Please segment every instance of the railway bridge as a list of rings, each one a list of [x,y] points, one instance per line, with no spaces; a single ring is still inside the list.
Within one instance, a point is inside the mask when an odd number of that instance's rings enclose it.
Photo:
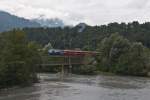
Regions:
[[[72,66],[85,65],[86,65],[90,64],[94,62],[94,58],[92,61],[92,58],[89,62],[87,59],[87,58],[91,58],[96,56],[99,55],[99,52],[92,51],[88,51],[74,50],[61,50],[52,49],[48,50],[48,55],[44,56],[42,56],[42,62],[41,66],[57,66],[61,67],[61,79],[65,78],[63,77],[70,74],[68,73],[71,73]]]

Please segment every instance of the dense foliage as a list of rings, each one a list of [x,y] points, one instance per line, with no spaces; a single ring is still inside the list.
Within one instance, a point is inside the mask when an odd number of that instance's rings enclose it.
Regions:
[[[138,75],[142,76],[143,75],[147,75],[149,71],[150,65],[150,53],[148,49],[142,45],[143,44],[138,42],[132,43],[128,40],[124,38],[118,34],[112,34],[110,37],[106,38],[103,39],[99,46],[99,47],[98,51],[100,52],[100,56],[98,58],[99,64],[98,66],[99,70],[109,72],[120,74],[133,75]]]
[[[54,28],[28,28],[22,29],[28,34],[26,38],[30,41],[35,41],[43,45],[47,44],[50,42],[53,47],[53,48],[60,49],[72,49],[79,48],[83,50],[91,50],[96,51],[94,50],[99,49],[101,52],[101,56],[99,59],[99,69],[102,71],[106,71],[116,73],[134,75],[144,75],[148,74],[149,68],[149,57],[150,39],[150,22],[148,22],[141,24],[136,21],[135,22],[129,23],[128,24],[124,23],[111,23],[107,25],[95,26],[89,26],[83,23],[78,25],[74,27]],[[90,67],[86,70],[87,67],[83,67],[79,69],[81,72],[81,69],[85,72],[89,72]],[[99,42],[102,41],[101,43]]]
[[[100,41],[106,37],[107,37],[114,33],[117,33],[126,38],[132,42],[140,42],[145,46],[150,48],[150,22],[140,24],[137,22],[133,22],[128,24],[124,23],[118,24],[120,23],[111,23],[107,25],[95,26],[89,26],[85,24],[80,24],[74,27],[55,28],[25,28],[24,30],[28,35],[28,39],[31,41],[36,41],[41,44],[44,45],[50,42],[54,48],[60,49],[69,48],[78,48],[91,50],[95,50],[97,47],[97,45],[99,42]]]
[[[150,68],[150,23],[139,24],[138,22],[134,22],[126,24],[124,23],[118,24],[120,23],[111,23],[107,25],[97,26],[89,26],[83,23],[78,25],[74,27],[54,28],[27,28],[23,29],[24,32],[18,30],[14,30],[9,32],[1,33],[0,36],[0,88],[17,85],[26,85],[31,84],[36,80],[36,73],[37,65],[43,63],[46,61],[51,61],[46,51],[51,48],[62,49],[72,49],[79,48],[82,50],[93,50],[93,51],[97,50],[101,53],[97,58],[97,67],[95,64],[95,59],[91,57],[85,57],[85,59],[89,64],[78,67],[74,67],[72,72],[82,74],[92,74],[96,71],[101,71],[110,72],[118,74],[133,75],[138,75],[142,76],[144,75],[148,75]],[[57,72],[60,68],[55,69],[50,67],[46,67],[41,69],[37,71],[52,71]],[[46,55],[49,58],[42,58]],[[42,48],[43,49],[37,49]],[[39,53],[40,50],[40,55]]]
[[[18,30],[14,30],[10,32],[1,33],[0,36],[0,88],[7,87],[7,86],[22,85],[28,85],[36,81],[37,79],[35,71],[35,67],[37,63],[40,60],[39,57],[35,43],[32,42],[30,43],[27,42],[25,37],[26,37],[24,32]]]

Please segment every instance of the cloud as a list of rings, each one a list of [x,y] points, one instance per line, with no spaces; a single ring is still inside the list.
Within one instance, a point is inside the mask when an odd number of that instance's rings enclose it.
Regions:
[[[149,4],[148,5],[149,1],[150,0],[132,0],[127,7],[129,7],[135,9],[141,9],[146,8]]]
[[[110,22],[127,22],[135,20],[137,20],[141,22],[148,21],[150,20],[149,15],[150,17],[149,9],[150,11],[150,1],[148,0],[104,0],[55,0],[0,0],[0,10],[8,11],[9,12],[18,16],[24,17],[29,19],[36,18],[42,15],[43,16],[47,18],[54,18],[56,17],[61,19],[65,21],[65,23],[70,24],[76,24],[80,22],[85,22],[92,25],[105,24],[109,23]]]

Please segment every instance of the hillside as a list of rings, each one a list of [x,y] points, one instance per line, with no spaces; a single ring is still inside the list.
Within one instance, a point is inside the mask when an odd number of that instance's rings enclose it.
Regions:
[[[31,27],[40,27],[40,24],[36,23],[38,22],[33,22],[29,20],[15,16],[10,14],[6,12],[0,11],[0,32],[10,30],[14,28],[18,28]]]
[[[111,23],[107,25],[95,26],[89,26],[83,23],[78,25],[74,27],[55,28],[27,28],[23,29],[28,35],[28,39],[31,41],[36,41],[41,44],[44,45],[50,42],[54,48],[62,49],[65,48],[75,48],[88,49],[93,50],[97,48],[97,44],[101,42],[100,41],[106,37],[107,37],[114,33],[117,33],[124,37],[128,39],[132,42],[140,42],[145,45],[145,46],[150,48],[150,23],[148,22],[141,24],[135,21],[136,22],[128,23],[129,24],[124,23],[118,24],[120,23]],[[81,26],[82,24],[82,28]]]

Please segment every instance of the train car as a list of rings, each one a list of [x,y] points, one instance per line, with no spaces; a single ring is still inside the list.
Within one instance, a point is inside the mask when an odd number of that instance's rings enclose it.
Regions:
[[[67,56],[84,56],[85,55],[82,51],[76,50],[64,50],[64,55]]]
[[[61,56],[59,55],[63,56],[64,54],[63,50],[51,49],[49,51],[48,49],[48,54],[51,55],[56,55],[56,56],[58,55]]]
[[[99,53],[97,52],[87,51],[73,50],[59,50],[55,49],[52,49],[48,50],[49,55],[54,55],[58,56],[56,55],[61,56],[79,56],[92,55],[96,55]]]

